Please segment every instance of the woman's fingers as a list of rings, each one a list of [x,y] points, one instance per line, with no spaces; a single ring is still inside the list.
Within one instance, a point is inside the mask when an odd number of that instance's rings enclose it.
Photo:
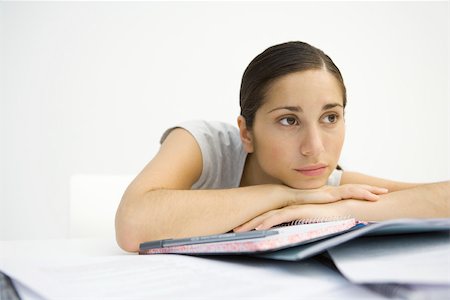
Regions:
[[[256,217],[237,227],[232,230],[235,232],[243,232],[255,229],[264,219],[268,218],[268,216],[275,214],[279,210],[273,210],[262,214]]]
[[[252,230],[254,229],[259,230],[265,230],[277,225],[287,222],[302,219],[309,219],[317,216],[317,209],[328,211],[322,207],[317,207],[314,205],[291,205],[293,206],[288,206],[281,209],[272,210],[262,214],[247,222],[237,227],[232,231],[237,232],[242,232]]]
[[[328,218],[336,218],[345,217],[350,215],[346,209],[338,204],[330,203],[331,204],[317,205],[294,205],[285,207],[281,209],[270,211],[259,216],[242,225],[235,229],[235,232],[246,231],[254,229],[259,230],[266,230],[280,224],[296,220],[315,220],[323,218],[325,220]]]
[[[280,210],[278,210],[277,213],[271,215],[261,221],[255,228],[257,230],[265,230],[277,225],[287,222],[299,219],[302,219],[301,214],[301,208],[298,206],[295,207],[291,206],[288,210],[287,208]]]
[[[263,214],[237,227],[232,231],[237,232],[243,232],[255,229],[258,230],[263,230],[268,229],[276,225],[280,224],[285,222],[281,220],[287,219],[286,208],[283,209],[270,211]],[[289,207],[292,208],[292,206]]]
[[[347,199],[354,199],[374,201],[378,200],[380,194],[384,194],[388,192],[388,189],[367,185],[348,184],[344,185],[338,187],[338,191],[339,195],[337,195],[338,200]]]
[[[384,188],[374,186],[358,184],[348,184],[336,187],[332,186],[325,186],[321,188],[315,190],[299,191],[300,194],[299,197],[302,197],[302,201],[299,201],[300,204],[318,204],[335,202],[340,200],[349,199],[375,201],[379,199],[379,195],[384,194],[388,192],[388,190]]]

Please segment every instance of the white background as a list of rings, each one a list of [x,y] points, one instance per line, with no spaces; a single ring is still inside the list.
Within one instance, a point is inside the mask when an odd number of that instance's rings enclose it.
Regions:
[[[346,169],[402,181],[429,182],[449,179],[449,2],[335,2],[198,2],[72,3],[58,2],[40,3],[0,2],[0,239],[47,238],[66,236],[68,227],[69,179],[74,174],[137,174],[158,150],[160,136],[164,129],[180,121],[192,119],[218,120],[235,123],[239,110],[238,100],[241,75],[252,58],[271,45],[291,40],[302,40],[322,49],[333,58],[343,74],[348,92],[348,105],[346,113],[347,136],[340,164]]]

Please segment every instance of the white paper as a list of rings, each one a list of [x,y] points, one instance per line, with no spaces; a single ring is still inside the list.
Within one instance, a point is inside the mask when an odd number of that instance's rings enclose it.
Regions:
[[[446,232],[430,233],[365,237],[353,240],[329,250],[331,256],[339,270],[348,278],[355,283],[386,283],[429,284],[450,285],[450,235]]]
[[[333,270],[314,260],[293,263],[242,257],[220,258],[222,257],[206,258],[172,255],[134,256],[119,256],[83,258],[31,259],[26,260],[8,259],[0,262],[1,270],[47,299],[170,299],[187,297],[209,299],[224,298],[228,299],[252,297],[260,299],[278,299],[282,297],[317,297],[329,297],[337,299],[345,299],[351,295],[366,299],[379,299],[378,295],[366,289],[353,285]]]
[[[450,299],[450,285],[440,285],[406,284],[371,284],[365,286],[391,299],[398,299],[421,300],[433,300]]]

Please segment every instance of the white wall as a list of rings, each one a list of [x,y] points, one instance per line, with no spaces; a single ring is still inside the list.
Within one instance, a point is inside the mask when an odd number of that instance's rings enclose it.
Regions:
[[[40,3],[0,2],[0,9],[0,193],[0,239],[45,238],[66,236],[68,223],[69,179],[72,174],[136,174],[157,151],[159,137],[163,130],[181,120],[194,119],[222,120],[234,123],[239,112],[238,101],[240,78],[249,61],[268,46],[290,40],[303,40],[321,48],[332,57],[343,73],[348,88],[347,138],[341,163],[345,168],[397,180],[425,182],[449,179],[449,12],[448,2],[431,3],[423,2],[346,2],[287,2],[283,3],[269,2],[198,2],[72,3],[58,2]]]

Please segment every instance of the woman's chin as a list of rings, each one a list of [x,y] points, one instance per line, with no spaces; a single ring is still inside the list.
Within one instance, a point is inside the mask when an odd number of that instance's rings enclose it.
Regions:
[[[296,181],[298,182],[284,183],[287,185],[292,188],[299,189],[304,189],[302,190],[311,189],[317,189],[322,187],[326,185],[327,181],[327,179],[321,179],[317,178],[319,179],[309,180],[300,182]]]

